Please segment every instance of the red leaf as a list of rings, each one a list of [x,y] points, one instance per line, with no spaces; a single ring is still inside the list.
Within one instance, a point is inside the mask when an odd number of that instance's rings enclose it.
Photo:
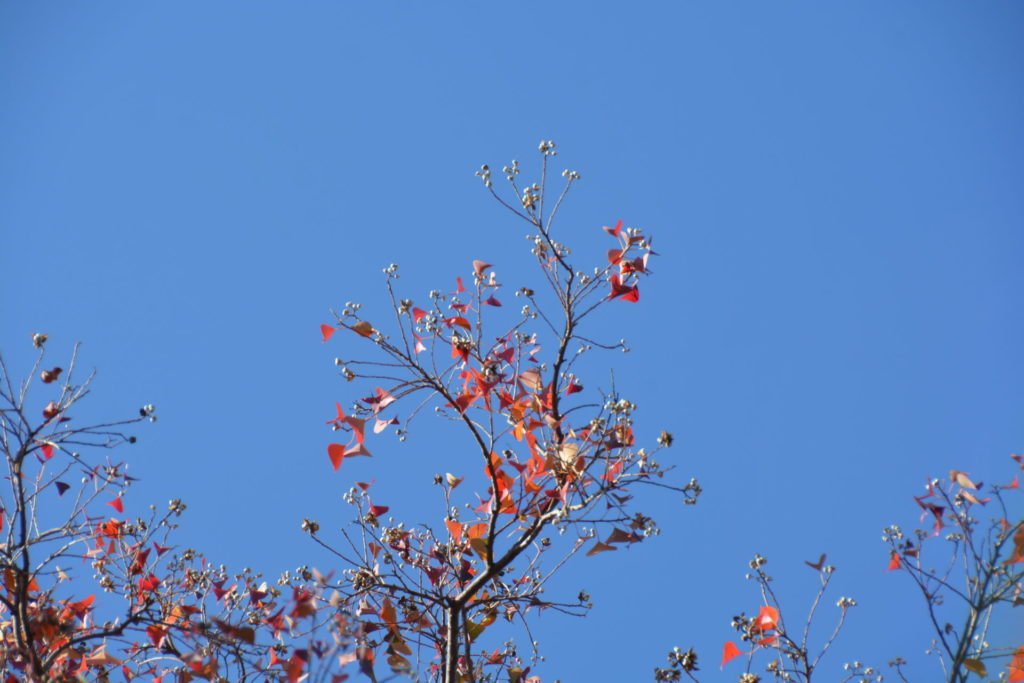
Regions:
[[[297,650],[289,660],[287,664],[287,674],[289,683],[297,683],[301,677],[303,669],[305,665],[308,656],[305,650]]]
[[[742,654],[738,647],[733,642],[729,641],[725,643],[723,650],[723,655],[720,667],[721,670],[728,662]]]
[[[107,503],[107,505],[111,506],[120,513],[123,513],[124,509],[123,503],[121,497],[118,497],[113,500]]]
[[[565,389],[565,394],[569,395],[583,391],[584,387],[573,380]]]
[[[1024,646],[1020,646],[1016,651],[1011,662],[1007,666],[1010,672],[1008,679],[1009,683],[1017,683],[1024,682]]]
[[[390,506],[384,506],[374,505],[371,502],[369,508],[372,514],[376,517],[380,517],[388,512]]]
[[[146,628],[146,633],[156,648],[160,648],[167,634],[167,628],[156,624],[152,624]]]
[[[331,326],[326,324],[321,324],[320,329],[323,337],[322,339],[322,343],[328,341],[335,331],[335,328]]]
[[[611,235],[617,237],[620,235],[621,229],[623,224],[623,220],[619,220],[613,228],[603,227],[603,229]]]
[[[469,406],[479,398],[479,394],[474,392],[470,392],[456,397],[455,404],[460,413],[465,413]]]
[[[332,443],[328,445],[327,450],[330,459],[336,472],[338,470],[345,456],[345,447],[339,444]]]
[[[1011,483],[1008,485],[1001,487],[1005,490],[1016,489],[1019,487],[1018,477],[1019,476],[1015,475]]]
[[[493,295],[483,302],[484,304],[493,306],[497,307],[501,307],[502,305]]]
[[[757,624],[762,632],[776,629],[779,616],[778,610],[774,607],[766,605],[761,607],[757,620]]]
[[[54,448],[52,444],[48,443],[43,443],[40,447],[44,454],[46,461],[52,458],[54,454]]]
[[[622,259],[625,250],[619,249],[612,249],[607,251],[607,255],[609,263],[613,265],[618,264]]]
[[[635,302],[639,300],[639,291],[637,286],[627,286],[622,283],[618,274],[613,274],[610,279],[611,291],[609,299],[621,298],[626,301]]]
[[[475,275],[479,277],[483,275],[484,270],[491,267],[491,264],[478,260],[473,260],[473,267]]]
[[[455,293],[465,292],[466,291],[463,285],[463,282],[461,277],[457,277],[456,279],[457,283],[457,289]]]
[[[887,567],[886,571],[896,570],[901,568],[901,561],[899,555],[896,551],[892,551],[890,561]]]
[[[418,324],[427,313],[425,310],[418,308],[414,307],[412,310],[414,321]]]
[[[339,403],[336,402],[336,408],[338,416],[331,420],[329,420],[325,423],[328,424],[337,423],[345,420],[346,417]]]

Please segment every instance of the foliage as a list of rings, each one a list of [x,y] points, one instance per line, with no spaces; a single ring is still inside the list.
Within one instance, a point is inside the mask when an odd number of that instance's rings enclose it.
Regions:
[[[518,288],[514,295],[525,302],[517,315],[509,312],[505,286],[489,262],[474,260],[468,282],[457,276],[452,292],[432,291],[422,307],[396,293],[397,264],[384,269],[394,320],[388,328],[362,315],[359,303],[348,303],[332,325],[321,326],[325,343],[339,330],[352,334],[345,339],[369,345],[376,356],[369,360],[337,360],[344,377],[368,382],[368,394],[346,410],[339,404],[330,425],[351,435],[347,444],[331,443],[326,450],[335,471],[350,457],[369,456],[368,432],[378,433],[393,425],[403,441],[414,418],[426,409],[461,426],[462,445],[446,443],[448,473],[434,477],[444,511],[436,523],[405,524],[387,516],[391,507],[371,497],[370,484],[360,483],[346,495],[356,518],[339,545],[319,533],[319,524],[306,520],[305,529],[346,564],[347,584],[340,587],[362,620],[361,669],[372,677],[374,658],[384,658],[393,673],[429,672],[431,681],[539,681],[511,640],[488,648],[482,635],[499,619],[520,623],[528,632],[530,615],[544,609],[582,616],[591,604],[583,591],[573,599],[548,599],[544,586],[579,550],[591,555],[641,541],[658,532],[654,520],[634,508],[634,493],[645,484],[680,492],[688,504],[696,501],[701,489],[695,480],[678,486],[662,480],[671,467],[662,467],[654,457],[673,440],[665,431],[652,450],[637,446],[633,423],[635,404],[614,390],[585,389],[595,380],[583,377],[583,357],[595,350],[626,350],[625,342],[601,343],[584,334],[582,324],[607,304],[640,300],[639,280],[650,274],[651,240],[638,228],[606,227],[604,238],[612,240],[603,263],[585,271],[577,267],[571,250],[556,238],[553,228],[559,209],[580,174],[566,170],[562,189],[549,196],[547,169],[556,152],[554,142],[542,142],[539,181],[521,186],[516,160],[502,170],[516,199],[509,203],[493,189],[491,169],[484,165],[477,174],[497,201],[532,226],[529,238],[542,285]]]
[[[928,619],[935,636],[927,652],[937,657],[945,680],[954,683],[967,681],[971,674],[985,678],[993,661],[1006,668],[1000,677],[1012,683],[1024,681],[1024,646],[992,647],[987,637],[997,607],[1024,606],[1024,519],[1014,522],[1003,492],[1019,489],[1019,474],[1007,485],[992,485],[984,496],[982,482],[975,483],[966,472],[952,469],[945,487],[939,479],[928,480],[925,495],[913,497],[930,529],[915,529],[908,537],[896,524],[883,529],[883,540],[889,547],[889,560],[886,570],[906,574],[925,601]],[[841,612],[829,636],[815,654],[808,645],[813,621],[836,567],[827,564],[823,553],[817,562],[805,562],[819,574],[819,588],[798,633],[787,629],[780,602],[771,584],[774,579],[763,570],[767,560],[755,555],[747,578],[757,582],[763,603],[756,617],[734,616],[731,624],[749,649],[746,653],[732,641],[724,643],[721,668],[745,654],[748,664],[739,677],[740,683],[754,683],[763,679],[752,671],[756,654],[766,652],[770,657],[762,672],[773,680],[810,682],[819,662],[840,634],[850,608],[857,605],[853,598],[842,597],[836,602]],[[697,655],[692,649],[684,653],[677,648],[668,654],[669,666],[655,669],[655,681],[697,680]],[[844,665],[844,680],[881,681],[885,677],[878,669],[856,662]],[[903,670],[907,661],[898,656],[888,663],[900,680],[908,681]],[[980,510],[995,508],[996,514],[985,524],[975,516]],[[1024,456],[1012,455],[1013,460],[1024,470]]]
[[[126,516],[126,495],[133,481],[126,464],[101,454],[117,446],[137,442],[123,430],[140,422],[157,420],[152,404],[126,420],[83,425],[74,420],[92,385],[93,374],[76,384],[77,346],[65,371],[60,367],[45,369],[46,334],[34,334],[38,356],[25,381],[16,382],[0,357],[0,448],[9,472],[0,503],[0,669],[7,673],[5,681],[105,680],[117,670],[127,680],[147,674],[159,683],[167,674],[178,680],[295,680],[315,665],[328,666],[325,656],[344,643],[345,621],[337,613],[326,618],[338,640],[328,645],[312,639],[323,581],[307,585],[313,575],[285,578],[271,586],[249,570],[233,574],[191,549],[174,547],[172,534],[186,505],[174,499],[164,511],[152,506],[139,517]]]

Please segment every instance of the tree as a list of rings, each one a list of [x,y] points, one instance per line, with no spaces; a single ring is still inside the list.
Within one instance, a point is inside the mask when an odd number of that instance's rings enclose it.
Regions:
[[[996,648],[989,643],[989,632],[996,609],[1024,605],[1024,519],[1009,509],[1003,492],[1019,490],[1019,474],[1007,485],[990,485],[986,496],[982,482],[975,483],[965,471],[952,470],[945,485],[938,478],[927,481],[925,495],[912,497],[931,528],[918,528],[908,535],[896,524],[882,530],[890,554],[886,570],[905,574],[923,598],[934,637],[927,653],[935,656],[948,683],[966,682],[972,674],[985,678],[993,661],[1006,668],[1005,679],[1011,683],[1024,681],[1024,644]],[[816,562],[805,562],[819,575],[819,587],[806,618],[796,622],[797,629],[788,628],[763,556],[754,556],[747,577],[758,584],[762,604],[754,618],[741,613],[730,622],[739,635],[742,645],[729,641],[724,644],[721,667],[746,654],[747,667],[738,679],[743,683],[754,683],[762,678],[752,672],[755,659],[763,653],[769,658],[763,670],[772,680],[809,683],[819,663],[841,632],[848,613],[857,601],[841,596],[836,604],[841,612],[823,644],[815,650],[810,644],[813,622],[835,569],[823,553]],[[669,666],[655,669],[655,681],[679,681],[684,676],[697,681],[697,655],[692,648],[683,653],[678,647],[668,654]],[[844,666],[844,681],[881,681],[884,677],[878,668],[855,662]],[[907,682],[902,656],[887,662],[899,679]],[[986,523],[977,517],[979,511],[993,508],[997,511]],[[1024,456],[1011,455],[1020,468],[1024,470]]]
[[[481,645],[483,632],[501,617],[529,629],[529,615],[545,608],[580,616],[588,610],[591,598],[582,591],[573,599],[548,599],[544,594],[545,583],[588,543],[587,555],[614,550],[658,533],[655,521],[634,508],[634,496],[643,485],[669,489],[694,504],[702,490],[695,480],[677,485],[663,480],[672,467],[662,467],[654,457],[673,440],[665,431],[651,450],[638,446],[633,430],[634,403],[617,392],[614,383],[604,391],[584,388],[595,380],[584,378],[585,357],[597,350],[626,350],[625,342],[601,343],[585,333],[583,325],[606,306],[639,301],[639,281],[650,274],[651,240],[638,228],[606,227],[607,260],[587,271],[577,266],[570,249],[555,236],[554,225],[564,199],[580,176],[575,171],[563,171],[564,185],[549,196],[548,165],[557,153],[554,142],[542,141],[539,180],[522,185],[516,160],[501,170],[516,199],[507,202],[493,187],[492,172],[485,164],[477,174],[498,202],[532,227],[531,243],[542,284],[517,288],[513,294],[525,302],[518,314],[509,314],[507,292],[490,262],[475,260],[466,281],[456,276],[453,292],[432,291],[422,308],[396,292],[397,264],[384,269],[394,322],[387,328],[362,315],[360,303],[350,303],[321,329],[325,343],[339,329],[373,350],[373,359],[337,360],[346,379],[366,381],[368,394],[346,411],[340,403],[330,425],[351,435],[347,444],[331,443],[326,449],[335,471],[350,457],[369,456],[369,435],[393,426],[404,441],[411,421],[430,406],[438,417],[458,423],[464,436],[461,445],[445,444],[454,453],[443,467],[470,475],[438,474],[434,480],[446,513],[434,524],[402,524],[387,516],[390,508],[371,498],[370,484],[358,483],[347,495],[356,517],[339,542],[323,537],[316,522],[306,520],[305,530],[346,564],[343,593],[361,619],[358,655],[361,670],[374,679],[373,660],[383,655],[394,673],[428,670],[430,679],[448,683],[493,681],[503,675],[513,683],[539,680],[510,641],[493,649]]]
[[[175,547],[171,537],[186,506],[178,499],[161,511],[152,505],[144,515],[130,519],[125,495],[133,482],[126,465],[103,454],[117,446],[137,442],[126,429],[157,416],[151,404],[126,419],[83,425],[74,420],[79,405],[89,394],[94,374],[76,384],[77,345],[65,370],[45,365],[47,334],[34,334],[38,357],[24,380],[17,382],[0,356],[0,449],[9,472],[0,503],[0,670],[6,672],[5,683],[82,680],[105,681],[118,668],[127,680],[147,674],[159,683],[168,673],[178,680],[297,680],[303,671],[332,666],[326,657],[345,645],[346,625],[340,612],[320,613],[322,581],[313,581],[314,575],[284,577],[272,586],[250,570],[232,574],[192,549]],[[317,626],[330,626],[334,634],[329,644],[316,641]]]

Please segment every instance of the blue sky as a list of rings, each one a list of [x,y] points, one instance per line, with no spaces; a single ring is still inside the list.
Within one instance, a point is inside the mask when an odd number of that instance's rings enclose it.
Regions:
[[[754,552],[767,555],[782,592],[798,607],[810,600],[814,578],[801,562],[825,551],[838,567],[835,597],[852,594],[860,604],[824,672],[855,658],[878,665],[899,654],[929,677],[927,624],[909,582],[887,573],[879,531],[892,522],[912,527],[922,483],[955,467],[987,480],[1010,479],[1008,455],[1024,442],[1024,366],[1020,361],[1024,182],[1024,6],[1014,2],[620,3],[309,3],[3,3],[0,7],[0,273],[0,348],[13,364],[28,362],[30,332],[46,331],[57,355],[82,339],[86,362],[100,371],[92,408],[113,417],[154,402],[161,417],[129,455],[139,483],[125,500],[130,507],[181,496],[190,506],[180,538],[234,565],[279,570],[330,563],[298,530],[303,516],[340,526],[348,519],[339,497],[352,481],[372,478],[394,512],[421,502],[430,473],[458,470],[459,448],[428,428],[401,447],[391,441],[333,474],[324,452],[334,402],[356,397],[331,363],[349,341],[321,345],[317,326],[347,299],[384,312],[383,266],[399,262],[409,296],[445,288],[478,257],[528,283],[526,230],[484,194],[472,172],[482,163],[532,165],[540,138],[557,140],[561,163],[584,176],[563,213],[562,240],[584,249],[604,247],[599,227],[621,218],[653,234],[659,256],[639,304],[607,309],[598,332],[630,339],[632,354],[606,357],[620,387],[638,403],[641,434],[673,430],[680,478],[699,477],[706,491],[699,507],[684,509],[673,496],[649,495],[642,508],[661,522],[663,536],[621,552],[580,559],[566,571],[565,591],[587,587],[597,606],[585,621],[544,615],[538,632],[547,645],[543,680],[646,680],[671,645],[697,646],[711,681],[732,614],[756,609],[758,596],[742,577]]]

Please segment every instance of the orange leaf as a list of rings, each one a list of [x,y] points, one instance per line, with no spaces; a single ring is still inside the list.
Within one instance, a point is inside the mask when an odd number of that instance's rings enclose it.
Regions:
[[[901,561],[899,555],[896,551],[891,551],[891,558],[886,570],[887,571],[897,570],[901,568]]]
[[[364,337],[369,337],[376,332],[370,323],[366,321],[361,321],[353,325],[351,329],[358,334]]]
[[[387,625],[392,628],[397,627],[397,622],[396,611],[389,599],[385,597],[379,614],[382,620]]]
[[[460,543],[463,530],[462,524],[454,520],[446,520],[445,524],[451,536],[456,543]]]
[[[118,497],[113,500],[107,503],[107,505],[111,506],[120,513],[123,513],[124,509],[122,498]]]
[[[1009,683],[1019,683],[1024,682],[1024,646],[1020,646],[1016,651],[1011,662],[1008,666],[1010,673],[1008,679]]]
[[[331,326],[323,323],[320,327],[323,336],[322,343],[328,341],[335,331],[335,328]]]
[[[723,655],[720,667],[721,670],[728,662],[742,654],[738,647],[733,642],[729,641],[725,643],[723,650]]]

